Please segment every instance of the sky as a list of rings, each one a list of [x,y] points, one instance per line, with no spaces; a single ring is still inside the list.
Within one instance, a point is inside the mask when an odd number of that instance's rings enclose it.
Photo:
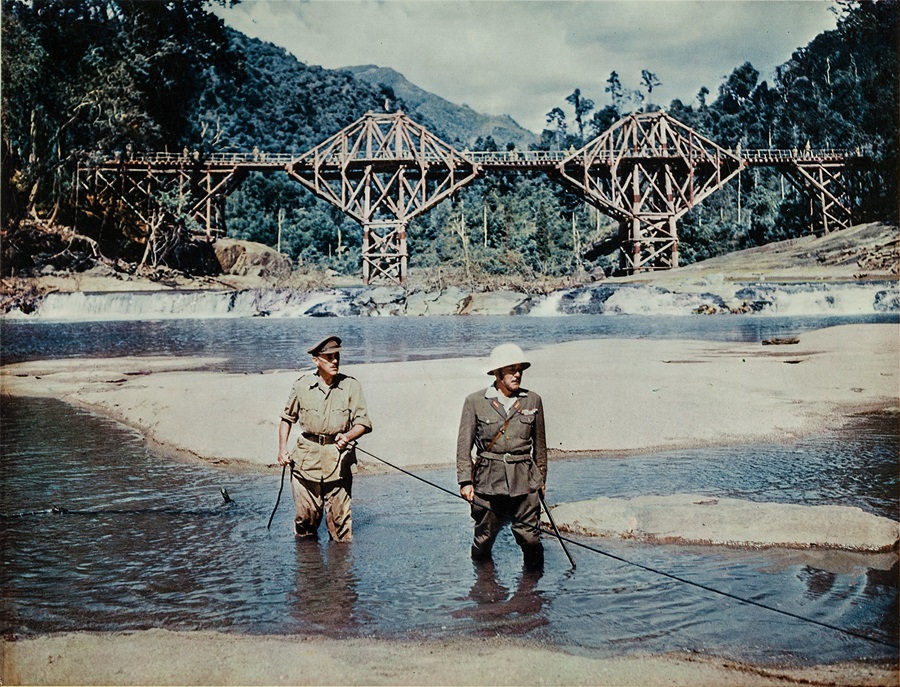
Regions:
[[[285,49],[302,62],[331,69],[368,64],[393,68],[419,87],[458,104],[466,104],[481,114],[510,115],[523,127],[539,133],[546,125],[546,113],[560,106],[571,120],[574,114],[565,99],[577,88],[600,109],[611,101],[604,90],[611,72],[616,71],[625,89],[641,89],[641,70],[649,70],[661,82],[649,96],[652,103],[664,106],[676,98],[695,105],[697,93],[706,86],[713,100],[720,85],[735,68],[749,61],[760,73],[760,80],[772,80],[774,69],[817,35],[835,27],[834,2],[826,0],[243,0],[236,7],[215,9],[230,27]]]

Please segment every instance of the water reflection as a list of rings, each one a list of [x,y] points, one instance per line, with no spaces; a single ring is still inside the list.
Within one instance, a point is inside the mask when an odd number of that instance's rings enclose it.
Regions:
[[[475,634],[484,636],[500,634],[507,635],[524,635],[549,624],[549,620],[543,613],[544,605],[547,601],[545,593],[537,587],[544,572],[537,570],[523,569],[513,593],[500,582],[493,560],[474,562],[475,574],[474,583],[468,594],[462,601],[468,601],[473,603],[455,611],[451,615],[455,618],[471,618],[475,623]]]
[[[401,474],[378,475],[356,480],[353,517],[359,534],[350,546],[294,541],[290,509],[282,509],[270,531],[265,528],[279,480],[277,471],[261,476],[163,460],[148,453],[135,433],[53,400],[17,399],[14,409],[4,405],[0,469],[0,632],[20,634],[74,631],[124,631],[155,627],[275,634],[313,633],[341,637],[421,638],[505,634],[544,640],[592,655],[698,650],[746,660],[836,661],[897,655],[897,554],[870,555],[816,551],[741,551],[710,547],[654,546],[612,539],[589,542],[622,558],[780,609],[892,642],[894,648],[872,644],[695,589],[587,551],[578,554],[578,571],[571,571],[561,548],[548,538],[543,576],[524,574],[520,549],[509,536],[498,540],[494,553],[496,566],[474,567],[468,556],[471,528],[467,506]],[[573,501],[603,494],[698,492],[725,496],[738,485],[758,500],[791,500],[784,483],[802,484],[807,503],[839,502],[878,511],[898,503],[888,491],[873,499],[879,470],[888,463],[896,470],[897,428],[890,433],[857,431],[812,438],[785,447],[771,444],[631,457],[623,460],[572,460],[555,462],[553,501]],[[456,474],[450,469],[421,473],[434,483],[452,485]],[[835,465],[858,476],[838,481]],[[234,502],[225,504],[219,490],[226,485]]]
[[[321,633],[337,637],[355,635],[359,624],[356,609],[358,599],[357,586],[359,581],[353,571],[351,544],[322,543],[309,538],[296,538],[296,555],[297,565],[295,589],[289,594],[290,614],[298,621],[300,631]]]

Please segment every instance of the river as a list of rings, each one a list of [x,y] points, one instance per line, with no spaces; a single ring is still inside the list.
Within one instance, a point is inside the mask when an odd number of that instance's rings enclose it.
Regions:
[[[2,399],[2,552],[0,627],[5,634],[25,635],[76,630],[202,629],[251,634],[323,634],[334,637],[435,638],[502,635],[529,638],[595,657],[638,652],[695,651],[766,664],[804,664],[847,660],[896,659],[898,602],[896,556],[809,551],[739,550],[600,540],[590,542],[617,557],[893,645],[871,642],[705,591],[588,550],[573,549],[579,567],[572,571],[560,547],[549,539],[544,575],[525,574],[518,550],[506,532],[497,543],[494,568],[475,568],[467,556],[471,525],[464,503],[403,474],[360,477],[354,485],[354,542],[348,546],[295,543],[290,530],[290,495],[286,493],[270,531],[265,526],[275,501],[279,474],[247,474],[163,459],[147,450],[139,434],[55,400]],[[2,322],[2,360],[147,354],[222,356],[226,369],[247,371],[295,367],[304,345],[334,331],[344,337],[347,360],[372,362],[486,353],[496,341],[513,338],[527,349],[559,341],[601,337],[655,337],[745,340],[798,335],[812,328],[848,322],[896,321],[896,314],[838,318],[575,316],[564,317],[205,319],[115,322]],[[685,493],[789,503],[850,505],[895,519],[899,504],[896,462],[900,441],[895,417],[860,416],[846,429],[787,443],[682,450],[602,460],[553,461],[550,501],[565,502],[596,496]],[[452,490],[455,476],[448,470],[434,470],[421,475]]]

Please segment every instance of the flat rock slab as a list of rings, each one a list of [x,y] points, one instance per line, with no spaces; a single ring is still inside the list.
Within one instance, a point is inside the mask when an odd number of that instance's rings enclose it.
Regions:
[[[627,499],[600,497],[590,500],[560,504],[551,511],[560,531],[593,536],[612,537],[669,543],[705,544],[755,548],[781,547],[837,549],[864,552],[883,552],[893,550],[900,538],[900,523],[864,512],[860,508],[834,505],[812,506],[747,501],[690,494],[676,494],[667,496],[643,496]]]

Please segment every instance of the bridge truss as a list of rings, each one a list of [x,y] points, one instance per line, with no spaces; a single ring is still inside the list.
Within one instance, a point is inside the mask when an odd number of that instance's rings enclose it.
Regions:
[[[188,154],[157,153],[119,160],[92,160],[79,167],[78,186],[87,190],[86,202],[100,212],[130,212],[148,227],[168,214],[187,213],[203,226],[210,241],[225,232],[225,200],[252,171],[281,171],[361,224],[363,229],[362,268],[364,281],[407,282],[407,224],[480,176],[492,170],[540,170],[619,223],[620,272],[633,273],[677,267],[679,258],[677,223],[682,216],[749,166],[775,166],[810,202],[812,231],[824,233],[851,225],[851,209],[846,173],[850,158],[844,151],[734,151],[725,149],[661,111],[628,115],[578,151],[459,152],[401,113],[369,113],[309,151],[299,156],[262,154],[218,154],[202,160]]]
[[[358,221],[363,227],[362,259],[363,277],[366,284],[376,277],[405,283],[408,254],[406,232],[409,220],[427,211],[474,179],[478,173],[476,165],[402,113],[382,114],[370,113],[287,165],[288,174],[316,194]]]

